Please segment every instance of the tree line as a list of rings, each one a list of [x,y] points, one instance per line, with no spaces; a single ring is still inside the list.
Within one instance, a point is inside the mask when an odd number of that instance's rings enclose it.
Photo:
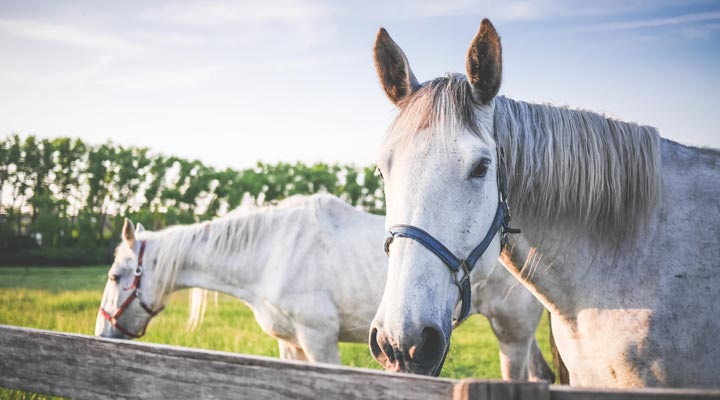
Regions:
[[[14,134],[0,139],[0,264],[10,265],[31,264],[49,264],[66,265],[108,262],[117,243],[124,216],[140,222],[150,229],[157,230],[171,225],[198,222],[220,216],[246,202],[258,204],[272,204],[292,195],[325,192],[337,195],[353,205],[374,213],[384,213],[384,197],[380,180],[373,167],[320,163],[309,165],[302,162],[269,164],[258,162],[254,167],[245,169],[215,168],[199,161],[164,155],[143,147],[125,147],[110,142],[98,145],[91,145],[77,138],[62,137],[50,139]]]

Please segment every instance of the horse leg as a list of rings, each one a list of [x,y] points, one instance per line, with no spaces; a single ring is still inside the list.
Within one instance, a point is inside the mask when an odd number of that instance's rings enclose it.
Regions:
[[[543,356],[535,338],[533,329],[523,329],[516,325],[516,321],[498,315],[497,318],[490,318],[491,326],[500,344],[500,359],[502,376],[504,380],[526,380],[535,381],[542,380],[554,382],[555,376]]]
[[[529,357],[530,357],[528,364],[529,380],[532,381],[538,381],[543,380],[551,383],[555,383],[555,375],[545,359],[538,345],[537,341],[534,337],[531,344]]]
[[[290,342],[278,339],[280,358],[284,360],[289,360],[308,361],[307,357],[303,350],[295,344]]]
[[[500,346],[500,363],[502,376],[503,380],[524,381],[528,381],[528,349],[529,343],[522,341],[516,341],[512,342],[503,340],[498,337]]]
[[[491,317],[487,318],[490,322],[493,332],[498,340],[500,349],[500,363],[502,376],[503,380],[513,380],[528,381],[528,356],[530,345],[530,335],[517,335],[521,331],[514,323],[514,319],[509,318],[501,313],[497,313]]]
[[[341,363],[337,340],[338,335],[337,332],[318,330],[310,327],[302,326],[297,326],[296,331],[298,341],[309,361],[315,363],[319,362],[339,365]]]

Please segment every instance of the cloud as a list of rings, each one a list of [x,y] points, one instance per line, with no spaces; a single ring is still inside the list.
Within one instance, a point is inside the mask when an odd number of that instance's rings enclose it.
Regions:
[[[487,17],[496,22],[505,21],[529,21],[568,17],[600,15],[614,13],[620,13],[628,7],[625,3],[609,0],[600,1],[603,5],[595,3],[591,7],[585,4],[581,7],[571,0],[449,0],[441,2],[426,2],[420,3],[408,0],[404,0],[387,5],[383,2],[376,5],[380,9],[385,9],[388,14],[403,18],[428,18],[462,16],[480,16]]]
[[[324,56],[304,57],[255,63],[247,64],[245,65],[253,70],[264,71],[270,70],[277,71],[295,70],[299,69],[321,67],[326,67],[346,64],[357,61],[357,56],[353,55],[334,55],[330,56]]]
[[[594,32],[605,31],[632,30],[681,25],[694,23],[720,20],[720,11],[716,11],[683,15],[679,16],[626,21],[594,25],[578,28],[571,31],[573,32]]]
[[[411,0],[390,1],[386,0],[366,0],[374,2],[372,7],[387,16],[402,19],[420,19],[444,17],[470,16],[487,17],[496,22],[521,21],[536,21],[554,19],[561,19],[615,15],[624,15],[652,10],[674,9],[679,5],[688,5],[705,0],[688,0],[679,3],[675,0],[597,0],[593,2],[588,2],[573,0],[448,0],[440,2],[418,2]]]
[[[404,3],[396,3],[398,16],[412,18],[428,18],[467,15],[487,14],[491,18],[495,20],[531,20],[543,18],[552,12],[554,8],[546,1],[526,1],[474,0],[451,0],[442,2]]]
[[[170,70],[157,70],[124,75],[104,79],[98,82],[100,85],[117,90],[140,90],[144,91],[176,89],[184,89],[222,78],[222,75],[243,73],[250,74],[260,74],[270,72],[288,72],[311,68],[320,68],[346,64],[357,61],[357,57],[352,55],[333,55],[329,56],[316,56],[281,59],[259,62],[252,62],[235,65],[215,66],[209,66]]]
[[[182,89],[210,81],[220,72],[225,69],[222,67],[209,66],[174,70],[158,70],[108,78],[100,81],[99,84],[119,90],[146,90],[169,89]]]
[[[258,22],[281,21],[292,22],[312,20],[328,17],[334,14],[334,9],[325,4],[316,1],[306,0],[223,0],[225,1],[201,2],[179,5],[175,4],[148,11],[142,14],[142,18],[164,23],[194,26],[214,26],[245,22]]]
[[[172,4],[148,10],[138,15],[141,20],[149,21],[157,26],[175,26],[185,31],[202,32],[206,36],[195,40],[210,42],[229,42],[246,47],[257,47],[261,43],[292,43],[306,48],[333,40],[335,36],[335,23],[332,18],[340,13],[340,6],[317,0],[218,0],[211,2],[193,2],[182,4]],[[180,43],[185,41],[178,37]]]
[[[107,34],[65,25],[53,24],[34,20],[24,19],[0,19],[0,30],[8,34],[16,37],[46,41],[60,43],[74,46],[109,49],[139,49],[143,47],[130,42]]]
[[[107,68],[114,62],[113,56],[103,55],[96,58],[93,62],[69,69],[53,68],[46,70],[34,68],[0,68],[0,83],[16,86],[21,86],[27,90],[27,88],[52,88],[57,89],[71,86],[75,89],[80,85],[94,81],[97,77],[106,72]]]
[[[201,35],[164,31],[134,31],[128,34],[140,42],[147,43],[163,47],[187,47],[199,45],[207,42],[207,38]]]

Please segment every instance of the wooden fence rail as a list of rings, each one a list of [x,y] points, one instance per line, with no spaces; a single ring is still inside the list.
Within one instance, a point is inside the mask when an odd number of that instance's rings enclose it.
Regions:
[[[78,399],[117,398],[125,399],[202,398],[301,399],[415,399],[470,400],[491,399],[516,400],[683,399],[720,399],[720,391],[680,390],[659,389],[636,391],[587,390],[537,383],[439,379],[352,368],[281,361],[276,359],[137,342],[104,339],[87,336],[0,325],[0,387],[23,390]]]

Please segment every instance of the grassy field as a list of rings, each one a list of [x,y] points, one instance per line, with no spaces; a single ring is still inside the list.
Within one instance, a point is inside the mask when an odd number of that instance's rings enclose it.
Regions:
[[[93,267],[57,268],[0,268],[0,324],[13,325],[92,335],[98,308],[106,279],[108,266]],[[233,297],[220,295],[216,305],[209,305],[203,325],[193,332],[185,329],[188,313],[188,291],[181,291],[174,293],[165,310],[150,323],[146,336],[141,341],[275,357],[278,355],[277,343],[258,327],[250,310],[242,303]],[[490,378],[500,378],[498,344],[484,316],[473,316],[453,334],[451,347],[442,376],[453,378],[475,377]],[[380,369],[379,365],[372,359],[366,344],[354,344],[344,343],[340,345],[343,365],[365,368]],[[551,361],[548,334],[548,323],[545,315],[537,333],[538,340],[547,359]],[[45,398],[18,392],[0,390],[0,398]]]

